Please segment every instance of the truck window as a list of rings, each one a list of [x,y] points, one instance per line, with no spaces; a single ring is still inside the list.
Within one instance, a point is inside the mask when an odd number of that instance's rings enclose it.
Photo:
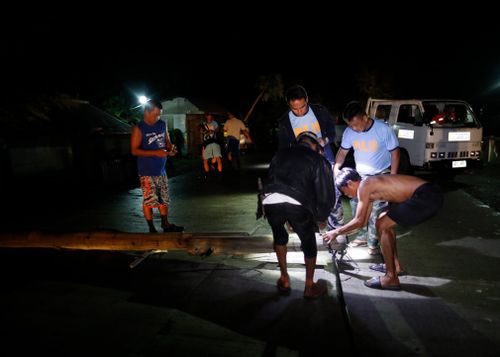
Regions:
[[[471,110],[465,105],[459,102],[436,102],[427,102],[423,103],[425,113],[425,122],[433,125],[447,127],[470,127],[479,126]]]
[[[389,116],[391,111],[392,105],[378,105],[376,109],[375,115],[373,119],[377,120],[381,120],[385,122],[386,122],[389,120]]]
[[[471,116],[467,117],[467,111],[465,106],[461,105],[446,105],[444,111],[445,113],[450,112],[448,113],[453,113],[455,116],[455,120],[456,124],[465,123],[466,123],[471,120]]]
[[[437,105],[429,104],[425,104],[423,105],[424,109],[424,122],[426,123],[430,123],[435,116],[439,113],[439,109],[435,106]]]
[[[415,124],[415,122],[421,122],[421,114],[420,110],[418,106],[414,104],[404,104],[406,105],[401,105],[398,112],[397,121],[398,123],[402,123]]]

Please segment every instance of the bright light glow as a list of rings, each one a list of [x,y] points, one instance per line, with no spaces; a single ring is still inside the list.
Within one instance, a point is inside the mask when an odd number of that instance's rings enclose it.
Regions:
[[[361,261],[365,260],[369,260],[373,257],[368,254],[368,249],[349,249],[348,247],[347,252],[352,260],[357,261],[361,260]]]
[[[448,140],[451,141],[470,141],[471,135],[471,133],[469,132],[450,132],[448,135]]]
[[[137,99],[139,99],[139,103],[141,104],[145,104],[149,99],[146,96],[142,95]]]
[[[399,128],[398,134],[398,138],[410,139],[414,139],[414,130],[400,129]]]
[[[246,167],[248,168],[260,170],[261,169],[268,169],[269,167],[269,163],[265,163],[267,164],[259,164],[247,165]]]
[[[466,160],[460,160],[458,161],[453,161],[452,164],[452,168],[463,168],[467,166]]]

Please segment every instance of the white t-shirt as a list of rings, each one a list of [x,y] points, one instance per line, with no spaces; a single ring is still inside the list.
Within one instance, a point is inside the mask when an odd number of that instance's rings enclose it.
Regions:
[[[219,127],[218,123],[214,120],[213,119],[210,123],[206,121],[205,123],[204,121],[204,125],[207,131],[208,130],[217,131],[218,127]]]
[[[270,193],[268,194],[267,194],[262,202],[262,204],[267,205],[271,204],[288,203],[295,205],[300,205],[302,204],[293,198],[287,195],[279,193]]]

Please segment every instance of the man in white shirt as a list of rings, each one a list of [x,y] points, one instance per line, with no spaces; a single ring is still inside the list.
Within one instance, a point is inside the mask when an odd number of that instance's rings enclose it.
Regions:
[[[240,119],[236,118],[233,114],[229,112],[227,121],[224,125],[224,130],[227,141],[227,145],[228,159],[231,163],[231,167],[235,170],[240,170],[240,134],[247,134],[247,129],[244,123]]]
[[[351,148],[354,150],[354,157],[356,166],[356,170],[363,178],[371,176],[389,173],[392,174],[397,174],[398,170],[400,153],[398,140],[392,128],[385,123],[368,117],[362,105],[357,102],[351,102],[346,107],[343,115],[349,126],[344,132],[342,139],[340,148],[337,153],[334,171],[336,177],[344,163],[347,154]],[[375,225],[376,219],[376,212],[384,208],[388,203],[381,201],[376,201],[374,205],[373,213],[370,217],[368,221],[367,227],[362,227],[357,237],[351,244],[351,246],[364,246],[368,245],[368,251],[370,255],[377,255],[380,253],[378,237]],[[353,213],[356,211],[357,199],[355,198],[351,200],[351,205]]]

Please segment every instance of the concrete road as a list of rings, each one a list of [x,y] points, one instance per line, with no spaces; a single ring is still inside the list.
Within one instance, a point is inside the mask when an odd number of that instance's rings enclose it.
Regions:
[[[367,266],[380,261],[367,255],[366,248],[349,248],[341,266],[340,278],[349,316],[349,326],[344,322],[330,254],[321,246],[316,277],[328,281],[329,296],[314,302],[305,302],[302,298],[304,268],[300,250],[291,254],[292,296],[277,297],[275,283],[279,273],[272,254],[238,257],[229,255],[200,258],[181,253],[154,254],[132,269],[128,266],[139,254],[135,252],[126,253],[68,252],[29,250],[1,250],[1,267],[7,282],[0,297],[4,309],[3,342],[17,347],[19,352],[35,346],[37,350],[58,354],[87,355],[93,351],[124,355],[148,355],[165,354],[179,356],[201,353],[214,356],[257,355],[320,355],[342,353],[362,355],[382,355],[495,356],[500,353],[500,214],[492,203],[500,185],[498,170],[489,169],[449,178],[424,177],[440,184],[445,194],[445,205],[438,215],[429,221],[410,230],[398,229],[398,251],[408,275],[401,278],[403,292],[373,290],[365,287],[362,281],[381,274],[371,271]],[[227,175],[220,180],[204,181],[195,173],[170,178],[172,201],[170,216],[172,222],[184,225],[189,232],[239,233],[247,236],[271,234],[267,221],[255,220],[257,177],[265,175],[267,157],[247,156],[244,161],[244,169],[239,175]],[[48,191],[37,196],[38,213],[27,220],[20,206],[3,217],[2,230],[112,230],[143,232],[147,229],[142,216],[140,189],[101,195],[66,193],[66,200]],[[344,200],[344,207],[348,213],[348,202]]]
[[[238,257],[227,254],[205,257],[191,256],[183,252],[166,252],[149,256],[133,268],[129,267],[142,256],[142,252],[98,252],[39,249],[0,249],[0,266],[5,278],[0,301],[3,307],[1,334],[2,344],[13,356],[43,352],[51,355],[190,356],[276,356],[319,355],[330,348],[346,354],[352,351],[352,340],[343,308],[338,302],[334,275],[330,269],[331,255],[323,248],[318,259],[317,279],[322,279],[328,287],[328,295],[314,301],[303,300],[304,276],[303,256],[297,238],[292,236],[289,258],[289,267],[293,291],[288,297],[277,294],[276,283],[279,273],[274,253],[256,254]],[[245,171],[219,179],[204,181],[195,173],[175,177],[170,180],[172,200],[170,219],[173,223],[185,225],[187,232],[234,233],[249,237],[271,233],[266,221],[255,219],[257,177],[266,173],[267,165],[261,159],[259,163],[246,162]],[[146,226],[142,214],[140,189],[136,188],[126,192],[101,193],[42,190],[34,196],[43,209],[28,220],[16,212],[22,212],[22,200],[15,201],[19,206],[7,212],[1,226],[4,231],[15,230],[67,231],[112,230],[144,233]],[[343,342],[332,346],[331,335]]]

